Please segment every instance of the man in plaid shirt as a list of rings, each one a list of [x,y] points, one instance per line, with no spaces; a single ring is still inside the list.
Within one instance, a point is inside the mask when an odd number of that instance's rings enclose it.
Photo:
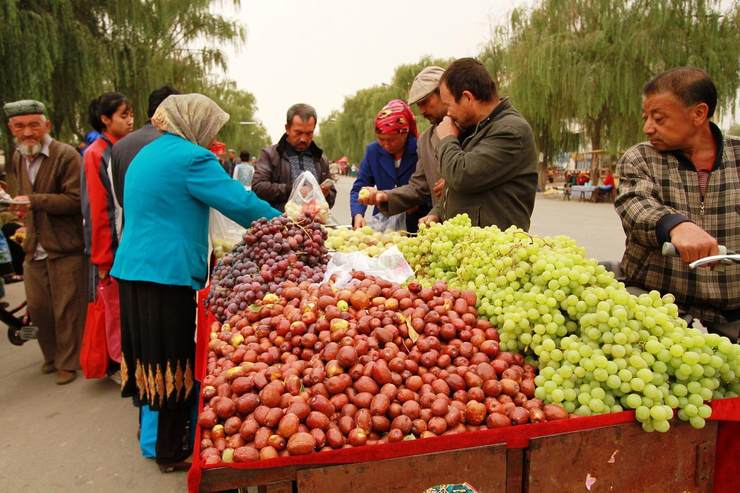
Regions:
[[[642,106],[644,125],[643,129],[649,141],[634,146],[623,155],[618,164],[620,178],[618,194],[615,205],[627,237],[625,254],[620,266],[627,285],[674,294],[678,305],[689,314],[736,339],[740,317],[740,265],[728,265],[721,269],[700,268],[693,270],[688,267],[689,263],[706,256],[718,254],[718,245],[725,245],[731,252],[740,249],[740,138],[723,135],[718,127],[710,121],[716,107],[717,91],[707,73],[702,70],[687,67],[673,69],[657,76],[644,86]],[[666,257],[661,255],[661,245],[669,241],[675,245],[680,257]]]

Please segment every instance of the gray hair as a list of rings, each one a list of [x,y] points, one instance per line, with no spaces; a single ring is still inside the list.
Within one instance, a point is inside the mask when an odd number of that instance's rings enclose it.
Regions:
[[[318,120],[316,110],[312,106],[303,103],[295,104],[288,109],[286,122],[288,125],[292,124],[293,120],[295,116],[299,116],[302,121],[307,122],[312,118],[317,122]]]

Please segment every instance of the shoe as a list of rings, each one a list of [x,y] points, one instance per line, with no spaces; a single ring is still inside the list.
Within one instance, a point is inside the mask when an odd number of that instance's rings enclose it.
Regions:
[[[110,375],[109,374],[109,379],[113,381],[120,387],[122,382],[120,370],[119,370],[114,373]]]
[[[65,385],[72,382],[76,379],[77,375],[76,371],[58,370],[57,373],[57,382],[56,380],[57,385]]]
[[[48,374],[53,373],[57,370],[56,369],[54,365],[54,362],[46,362],[41,366],[41,372],[44,374]]]

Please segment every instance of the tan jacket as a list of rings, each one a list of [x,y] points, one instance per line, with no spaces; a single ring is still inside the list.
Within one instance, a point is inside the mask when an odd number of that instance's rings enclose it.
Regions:
[[[21,195],[29,195],[31,208],[24,220],[26,231],[26,238],[23,243],[24,252],[32,258],[39,242],[50,258],[56,258],[69,255],[82,254],[84,246],[80,197],[80,181],[81,157],[74,148],[66,144],[52,140],[49,146],[49,157],[44,158],[40,165],[34,186],[30,182],[25,161],[18,151],[14,152],[7,173],[9,191],[12,196]]]
[[[416,169],[409,180],[408,184],[389,190],[384,191],[388,196],[388,202],[379,204],[378,207],[383,214],[390,216],[421,205],[431,197],[432,207],[430,214],[442,215],[441,208],[441,199],[432,195],[431,190],[440,177],[439,164],[437,156],[437,149],[440,142],[434,131],[437,126],[432,126],[421,134],[417,142],[417,149],[418,159]]]

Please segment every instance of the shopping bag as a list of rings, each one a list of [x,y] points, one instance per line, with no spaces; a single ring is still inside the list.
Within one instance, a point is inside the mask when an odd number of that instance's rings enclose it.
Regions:
[[[345,253],[337,252],[333,254],[329,262],[322,282],[325,283],[333,279],[333,284],[338,290],[352,283],[352,273],[356,271],[363,272],[367,275],[377,277],[394,283],[401,284],[409,278],[414,276],[414,272],[397,246],[393,245],[377,257],[372,257],[360,252],[353,252]]]
[[[246,229],[214,209],[211,208],[209,222],[209,236],[213,250],[214,255],[219,259],[233,250],[234,246],[241,241]]]
[[[83,337],[80,356],[80,361],[81,369],[85,377],[89,379],[106,377],[109,359],[107,348],[105,317],[105,307],[102,298],[98,297],[88,304]]]
[[[329,218],[329,206],[318,182],[313,174],[309,171],[305,171],[297,177],[294,183],[291,194],[285,206],[285,212],[288,217],[294,220],[298,220],[309,217],[322,223],[326,224]]]
[[[107,350],[110,357],[115,362],[120,363],[121,359],[121,337],[120,314],[120,304],[119,291],[117,281],[108,275],[106,278],[99,281],[97,289],[98,298],[103,301],[104,308]]]
[[[367,222],[367,224],[372,230],[380,233],[394,231],[406,231],[406,211],[392,216],[386,216],[382,213],[378,213],[373,215]]]

